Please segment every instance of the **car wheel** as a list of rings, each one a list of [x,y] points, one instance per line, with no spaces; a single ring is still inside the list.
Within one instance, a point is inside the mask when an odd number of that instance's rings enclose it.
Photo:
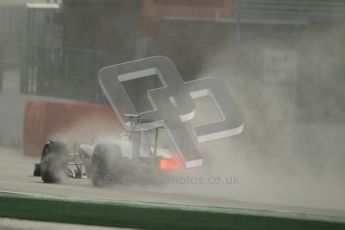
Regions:
[[[49,141],[44,147],[42,153],[40,167],[40,172],[43,182],[48,183],[59,183],[66,177],[68,169],[68,152],[66,147],[64,143],[53,141]]]
[[[111,144],[105,143],[107,144],[99,144],[95,147],[91,162],[91,175],[92,183],[97,187],[106,187],[114,185],[118,179],[117,176],[117,170],[121,160],[121,156],[122,156],[120,147],[116,144]]]

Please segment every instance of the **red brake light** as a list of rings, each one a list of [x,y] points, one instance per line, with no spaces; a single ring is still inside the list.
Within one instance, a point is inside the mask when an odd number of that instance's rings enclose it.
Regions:
[[[181,168],[182,166],[180,159],[176,158],[178,157],[174,157],[172,158],[160,159],[159,165],[160,169],[165,170],[176,170]]]

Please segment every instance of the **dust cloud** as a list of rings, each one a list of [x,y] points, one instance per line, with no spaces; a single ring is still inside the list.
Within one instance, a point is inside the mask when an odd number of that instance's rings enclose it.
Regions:
[[[240,135],[206,143],[198,144],[204,156],[205,165],[199,169],[191,170],[187,175],[201,176],[206,180],[211,177],[219,177],[220,184],[184,182],[165,187],[167,191],[225,198],[232,200],[283,205],[345,210],[345,163],[344,144],[345,128],[344,118],[345,110],[344,103],[345,95],[344,72],[344,52],[341,37],[343,37],[345,24],[331,27],[321,31],[317,28],[313,31],[305,32],[289,41],[282,47],[279,39],[267,41],[254,38],[235,49],[224,47],[215,55],[207,58],[200,72],[200,77],[210,76],[219,78],[226,84],[234,100],[242,112],[245,122],[245,131]],[[270,63],[274,52],[278,52],[278,62],[280,55],[284,56],[283,64],[276,63],[276,76],[270,77]],[[200,102],[198,112],[211,115],[205,120],[215,120],[214,111]],[[228,177],[239,179],[232,183],[225,182]],[[289,34],[278,34],[283,37]]]

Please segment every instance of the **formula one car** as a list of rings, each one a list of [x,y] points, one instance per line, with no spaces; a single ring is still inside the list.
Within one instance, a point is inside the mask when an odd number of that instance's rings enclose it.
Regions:
[[[136,115],[126,114],[128,121],[128,128],[122,133],[121,138],[103,142],[92,145],[81,144],[74,153],[68,153],[66,145],[60,141],[49,140],[43,147],[40,164],[35,164],[34,176],[40,176],[45,183],[58,183],[68,177],[77,179],[90,178],[95,186],[102,187],[120,183],[150,182],[158,182],[167,171],[173,171],[182,167],[181,162],[172,154],[166,149],[156,147],[158,143],[159,128],[148,130],[137,129],[141,122],[140,116]]]

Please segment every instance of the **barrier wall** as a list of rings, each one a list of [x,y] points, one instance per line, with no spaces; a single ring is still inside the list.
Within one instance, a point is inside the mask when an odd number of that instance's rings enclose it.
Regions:
[[[9,93],[0,92],[0,145],[11,146],[15,146],[17,147],[22,145],[23,123],[23,117],[25,105],[26,99],[27,101],[28,96],[19,94]]]
[[[26,103],[24,117],[23,146],[23,151],[25,155],[38,156],[41,154],[42,147],[48,139],[55,139],[60,140],[66,143],[70,151],[81,143],[91,143],[101,138],[116,138],[121,132],[121,126],[110,106],[100,105],[74,101],[70,102],[65,102],[34,100],[28,100]]]
[[[202,18],[229,19],[233,17],[233,0],[219,0],[215,1],[205,0],[145,0],[143,3],[143,33],[144,37],[149,38],[153,37],[158,33],[160,22],[163,17]]]

